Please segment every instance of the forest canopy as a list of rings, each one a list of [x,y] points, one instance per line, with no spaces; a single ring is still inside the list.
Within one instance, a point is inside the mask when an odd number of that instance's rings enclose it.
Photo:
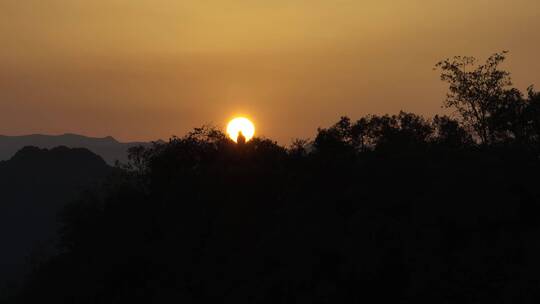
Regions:
[[[455,115],[427,118],[405,111],[394,115],[368,115],[355,120],[344,116],[331,127],[319,129],[314,140],[297,139],[290,147],[282,147],[270,139],[258,138],[237,145],[219,130],[211,127],[197,128],[185,136],[130,150],[129,160],[103,184],[86,192],[63,211],[59,254],[39,264],[27,279],[16,300],[29,303],[39,300],[54,303],[159,303],[163,302],[202,303],[349,303],[364,301],[407,303],[429,300],[441,303],[524,302],[539,296],[540,246],[538,242],[540,190],[538,186],[540,163],[540,95],[531,87],[526,94],[512,87],[509,73],[499,68],[507,53],[498,53],[478,67],[472,57],[455,57],[438,63],[442,80],[449,84],[449,93],[444,105],[454,110]]]

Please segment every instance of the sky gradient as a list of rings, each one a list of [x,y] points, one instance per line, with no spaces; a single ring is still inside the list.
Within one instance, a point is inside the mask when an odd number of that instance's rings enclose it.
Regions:
[[[540,85],[540,0],[272,0],[0,0],[0,135],[76,133],[99,137],[111,135],[122,141],[165,139],[172,135],[182,135],[192,128],[208,123],[223,127],[231,116],[242,114],[252,117],[258,129],[257,133],[286,144],[296,137],[313,137],[317,127],[330,125],[343,114],[355,118],[367,114],[393,113],[403,110],[426,115],[440,114],[446,88],[432,68],[437,61],[455,55],[472,55],[483,59],[495,52],[509,49],[510,53],[505,67],[511,70],[516,87],[523,89],[532,84]]]

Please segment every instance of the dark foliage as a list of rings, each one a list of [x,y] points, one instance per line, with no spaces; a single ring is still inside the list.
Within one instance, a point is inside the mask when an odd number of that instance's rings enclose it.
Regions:
[[[130,162],[112,182],[86,194],[63,212],[61,254],[43,263],[28,279],[19,301],[25,303],[44,301],[54,303],[347,303],[373,302],[382,303],[519,303],[538,301],[540,294],[540,269],[539,214],[540,210],[539,95],[531,90],[526,98],[516,91],[489,105],[489,114],[480,118],[437,116],[429,120],[410,113],[364,117],[355,122],[345,116],[331,128],[320,129],[314,141],[296,140],[288,150],[269,140],[257,138],[238,146],[212,127],[197,129],[184,137],[131,150]],[[475,103],[477,91],[467,89],[463,100]],[[462,106],[461,95],[456,95],[455,105]]]

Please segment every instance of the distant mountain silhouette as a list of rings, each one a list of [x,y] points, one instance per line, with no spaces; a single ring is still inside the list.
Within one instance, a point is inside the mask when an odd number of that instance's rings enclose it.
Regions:
[[[86,149],[73,149],[65,147],[59,147],[49,150],[32,147],[26,147],[16,153],[9,161],[0,161],[0,242],[2,249],[0,253],[0,282],[9,279],[20,278],[30,254],[44,254],[35,252],[52,248],[51,240],[56,236],[57,224],[56,215],[64,206],[68,202],[76,197],[79,191],[108,176],[114,169],[106,164],[102,158]]]
[[[95,138],[72,134],[65,134],[63,135],[36,135],[14,136],[4,136],[0,135],[0,160],[6,160],[12,157],[19,150],[26,146],[32,146],[49,149],[60,146],[64,146],[72,148],[85,148],[101,156],[108,164],[114,164],[117,160],[121,162],[126,162],[127,158],[127,150],[132,147],[142,145],[147,147],[148,143],[142,142],[136,142],[122,143],[111,137],[99,138]]]

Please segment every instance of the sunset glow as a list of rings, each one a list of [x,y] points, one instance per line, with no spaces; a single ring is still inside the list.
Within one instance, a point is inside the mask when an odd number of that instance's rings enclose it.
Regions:
[[[237,117],[229,122],[227,129],[227,134],[233,141],[237,142],[240,131],[245,138],[247,142],[252,139],[255,133],[255,127],[253,123],[249,119],[242,117]]]

